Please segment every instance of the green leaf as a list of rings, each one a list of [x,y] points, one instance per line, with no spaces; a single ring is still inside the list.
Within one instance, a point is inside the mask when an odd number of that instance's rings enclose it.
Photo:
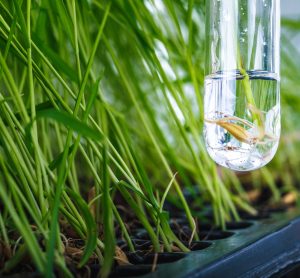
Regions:
[[[169,192],[175,180],[177,173],[175,173],[172,178],[167,187],[168,188],[166,188],[160,203],[160,212],[164,211],[163,210],[164,203]]]
[[[55,108],[54,107],[51,101],[46,101],[36,105],[35,108],[36,111],[39,111],[51,108]],[[17,120],[21,121],[22,117],[21,113],[18,112],[14,114]],[[12,100],[12,97],[7,97],[0,101],[0,104],[4,103],[2,102],[7,102]],[[27,112],[30,117],[31,115],[31,110],[29,109],[27,109]]]
[[[113,215],[112,204],[110,194],[110,180],[108,167],[109,163],[108,150],[108,146],[107,142],[104,142],[102,150],[103,163],[102,166],[102,182],[103,194],[101,199],[102,201],[103,218],[104,236],[104,258],[103,263],[101,267],[101,277],[108,277],[109,274],[114,261],[115,249],[115,233],[114,228]],[[108,128],[107,116],[106,112],[104,108],[102,108],[102,114],[103,130],[107,137],[109,137]]]
[[[95,249],[97,245],[97,226],[95,221],[91,213],[87,204],[82,198],[82,197],[69,188],[65,189],[72,199],[72,200],[76,205],[81,214],[83,219],[85,220],[86,228],[86,242],[84,251],[81,259],[78,265],[79,268],[86,264],[89,259],[95,250]]]
[[[151,205],[151,203],[141,190],[136,188],[136,187],[133,186],[124,181],[120,181],[119,180],[118,185],[126,188],[133,191],[136,194],[145,201]]]
[[[168,223],[170,220],[170,213],[167,211],[163,211],[165,210],[161,211],[159,216],[161,221],[163,222],[164,221]]]
[[[103,135],[98,131],[94,129],[93,129],[86,124],[77,119],[73,116],[65,112],[55,109],[46,109],[44,110],[40,110],[36,112],[36,119],[44,118],[51,119],[69,128],[85,137],[89,138],[96,141],[100,141],[103,139]]]
[[[29,49],[30,43],[27,33],[27,29],[25,19],[23,14],[22,11],[21,7],[22,7],[23,0],[18,0],[20,1],[13,1],[14,6],[16,10],[17,18],[18,16],[20,26],[22,33],[23,36],[25,40],[25,46],[26,50],[28,47]]]
[[[286,27],[293,30],[297,30],[298,31],[300,27],[300,21],[299,17],[298,19],[282,18],[282,21],[281,22],[283,27]]]
[[[98,91],[100,85],[100,81],[102,80],[104,74],[104,70],[93,85],[92,84],[91,92],[86,108],[85,112],[84,113],[83,120],[85,123],[87,119],[90,114],[92,108],[95,102],[97,97]]]
[[[61,152],[58,156],[49,163],[48,167],[52,170],[56,169],[60,164],[63,158],[63,153],[65,152]],[[74,144],[69,148],[68,153],[69,156],[70,154],[73,150],[74,148]]]
[[[71,129],[81,135],[87,138],[97,141],[103,141],[103,135],[98,131],[91,128],[85,123],[80,121],[73,116],[63,111],[58,110],[53,108],[47,109],[48,104],[43,102],[38,108],[36,112],[36,118],[31,121],[25,128],[25,143],[29,150],[32,150],[31,129],[33,124],[35,120],[43,118],[51,119]],[[59,161],[61,161],[62,157],[55,160],[50,163],[52,169],[57,167]],[[44,106],[46,109],[43,109]]]
[[[70,78],[70,80],[78,82],[77,81],[77,75],[73,68],[68,65],[57,53],[50,48],[35,34],[33,34],[33,39],[35,43],[43,53],[51,62],[55,69],[60,71]]]

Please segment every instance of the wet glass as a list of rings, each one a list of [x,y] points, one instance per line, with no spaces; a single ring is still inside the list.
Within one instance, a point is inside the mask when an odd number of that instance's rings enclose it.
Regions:
[[[212,159],[222,166],[238,171],[245,171],[254,170],[267,164],[274,156],[278,147],[280,132],[280,49],[280,0],[208,0],[207,4],[206,23],[206,40],[207,44],[205,89],[204,102],[204,114],[205,121],[204,134],[207,150]]]

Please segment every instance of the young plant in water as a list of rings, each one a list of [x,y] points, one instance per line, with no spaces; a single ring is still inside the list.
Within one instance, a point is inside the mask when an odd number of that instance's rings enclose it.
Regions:
[[[262,0],[256,1],[244,0],[208,1],[207,31],[208,35],[208,69],[210,74],[205,78],[205,127],[204,132],[208,153],[220,165],[240,171],[254,170],[267,164],[274,156],[278,146],[280,131],[279,67],[279,0]]]

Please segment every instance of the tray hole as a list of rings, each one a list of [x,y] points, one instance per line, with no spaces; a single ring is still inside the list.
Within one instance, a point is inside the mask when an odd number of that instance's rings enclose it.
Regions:
[[[215,226],[211,224],[207,223],[199,223],[198,226],[199,231],[204,230],[210,230],[214,228]]]
[[[226,228],[229,230],[237,230],[244,229],[248,228],[253,225],[253,223],[244,221],[240,221],[242,222],[227,222],[226,224]]]
[[[240,215],[242,219],[247,220],[260,220],[269,219],[270,217],[270,213],[266,212],[261,212],[256,215],[246,214],[248,213],[243,213]]]
[[[116,267],[114,271],[111,273],[109,277],[111,278],[124,277],[135,277],[144,275],[150,273],[152,270],[152,266],[150,265],[130,265],[126,266],[120,266]]]
[[[135,265],[148,265],[146,264],[152,265],[154,261],[155,253],[148,253],[144,251],[137,251],[135,252],[129,252],[126,254],[128,258],[129,262]],[[163,252],[161,253],[157,253],[157,264],[159,264],[170,263],[175,262],[185,257],[187,253],[179,252]]]
[[[157,264],[161,264],[170,263],[178,261],[182,259],[186,256],[186,254],[182,252],[174,252],[172,253],[166,252],[162,253],[158,253]],[[153,263],[155,254],[148,254],[150,255],[146,255],[144,261],[145,264],[151,264]]]
[[[185,228],[189,228],[189,224],[187,220],[185,219],[177,218],[173,218],[170,222],[170,226],[172,229]],[[209,223],[205,222],[201,222],[197,223],[199,230],[209,230],[213,228],[213,225]]]
[[[189,247],[187,242],[184,242],[185,245],[192,251],[196,251],[203,250],[211,246],[212,244],[211,242],[201,241],[193,241]]]
[[[230,237],[235,234],[233,232],[217,230],[213,230],[211,231],[204,231],[200,232],[200,238],[203,240],[218,240],[225,239]]]
[[[277,205],[279,206],[269,207],[268,207],[262,210],[265,213],[279,213],[286,212],[288,209],[289,208],[285,205]]]

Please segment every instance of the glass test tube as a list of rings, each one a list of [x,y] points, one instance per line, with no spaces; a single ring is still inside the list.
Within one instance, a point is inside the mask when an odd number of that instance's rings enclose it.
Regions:
[[[247,171],[259,168],[267,164],[275,155],[278,145],[280,134],[280,78],[279,74],[280,60],[280,0],[207,0],[206,29],[206,40],[207,44],[205,89],[204,102],[204,116],[205,120],[204,135],[208,152],[212,159],[222,166],[238,171]]]

